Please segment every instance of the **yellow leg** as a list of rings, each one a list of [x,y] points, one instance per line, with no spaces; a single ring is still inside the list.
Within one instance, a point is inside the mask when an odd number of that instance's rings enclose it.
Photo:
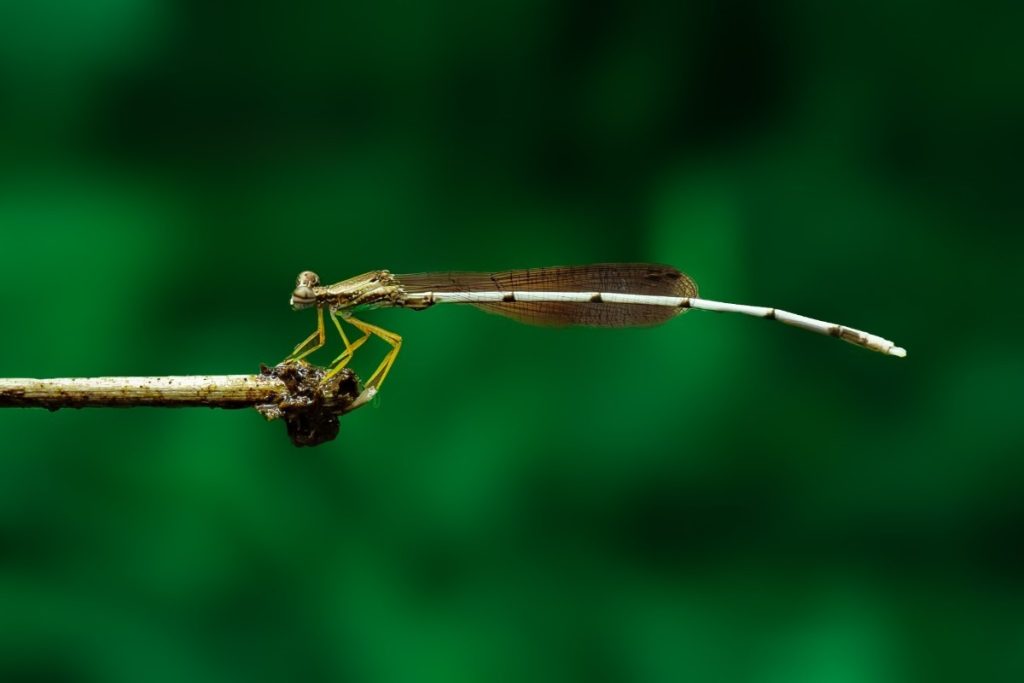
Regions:
[[[345,367],[351,360],[356,350],[365,343],[370,336],[369,332],[364,333],[364,335],[354,343],[350,343],[335,312],[329,311],[331,319],[338,331],[345,346],[345,350],[337,357],[332,361],[329,367],[328,378],[332,376]]]
[[[318,321],[317,329],[308,337],[304,341],[297,345],[293,351],[285,360],[301,360],[323,346],[326,339],[322,307],[317,307]],[[304,351],[302,350],[315,339],[317,340],[315,345]]]
[[[351,317],[345,319],[355,327],[364,333],[364,340],[371,334],[379,337],[392,347],[379,366],[365,383],[366,388],[373,388],[379,391],[401,348],[402,338],[394,333]]]

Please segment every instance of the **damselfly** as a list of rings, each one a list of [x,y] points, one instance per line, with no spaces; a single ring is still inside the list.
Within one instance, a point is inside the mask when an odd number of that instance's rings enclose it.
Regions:
[[[441,303],[463,303],[528,324],[555,326],[575,325],[603,327],[655,326],[691,309],[735,313],[776,320],[791,326],[834,337],[883,354],[905,358],[906,351],[887,339],[853,328],[810,318],[773,308],[726,303],[699,298],[696,284],[690,277],[669,266],[650,264],[596,264],[581,266],[528,269],[491,273],[447,272],[395,275],[386,270],[375,271],[324,287],[316,273],[307,270],[299,275],[290,302],[294,310],[317,307],[318,328],[295,348],[289,359],[301,360],[326,344],[324,313],[325,308],[344,342],[345,350],[331,363],[330,376],[348,365],[356,350],[371,336],[378,336],[392,347],[365,385],[375,393],[381,386],[402,347],[401,336],[358,319],[352,314],[377,308],[394,307],[422,310]],[[361,331],[362,337],[350,342],[341,324],[342,319]]]

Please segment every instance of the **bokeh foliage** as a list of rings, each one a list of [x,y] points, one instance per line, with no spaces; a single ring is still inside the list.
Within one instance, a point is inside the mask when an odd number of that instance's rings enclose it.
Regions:
[[[331,281],[369,270],[495,269],[610,260],[666,261],[692,274],[708,298],[775,306],[872,330],[910,349],[902,362],[766,322],[695,312],[653,330],[543,330],[456,307],[369,315],[408,342],[377,405],[345,418],[338,442],[303,452],[251,411],[0,412],[0,677],[57,680],[712,680],[773,681],[1020,680],[1024,673],[1022,326],[1020,318],[1023,6],[1017,3],[492,2],[171,2],[167,0],[8,0],[0,4],[0,376],[240,373],[280,359],[314,324],[285,305],[296,272],[311,267]],[[383,345],[364,349],[356,369],[368,374]]]

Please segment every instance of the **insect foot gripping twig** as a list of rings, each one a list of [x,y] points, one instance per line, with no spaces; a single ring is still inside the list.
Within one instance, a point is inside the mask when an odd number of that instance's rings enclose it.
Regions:
[[[360,393],[359,378],[348,367],[328,378],[326,369],[301,361],[286,361],[274,367],[261,366],[262,377],[272,377],[283,382],[287,390],[285,394],[270,402],[256,405],[256,409],[268,420],[284,418],[289,436],[295,446],[315,446],[335,439],[340,429],[339,416],[368,403],[376,392],[372,387]]]
[[[328,378],[325,370],[301,361],[289,361],[270,368],[263,366],[259,375],[69,378],[59,379],[0,379],[0,407],[41,407],[53,411],[66,408],[107,407],[206,407],[232,409],[254,407],[268,420],[284,419],[291,442],[297,446],[314,446],[333,440],[339,432],[339,417],[369,402],[374,393],[372,389],[360,392],[358,376],[346,369]]]

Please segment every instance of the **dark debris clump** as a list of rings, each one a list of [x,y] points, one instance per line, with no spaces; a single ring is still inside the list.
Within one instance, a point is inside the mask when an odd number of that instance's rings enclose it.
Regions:
[[[327,370],[302,361],[287,361],[274,367],[261,366],[261,375],[278,378],[287,386],[288,394],[285,398],[275,403],[256,406],[257,410],[268,420],[284,418],[289,436],[295,446],[315,446],[336,439],[340,429],[339,416],[362,405],[359,379],[348,367],[326,380]]]

